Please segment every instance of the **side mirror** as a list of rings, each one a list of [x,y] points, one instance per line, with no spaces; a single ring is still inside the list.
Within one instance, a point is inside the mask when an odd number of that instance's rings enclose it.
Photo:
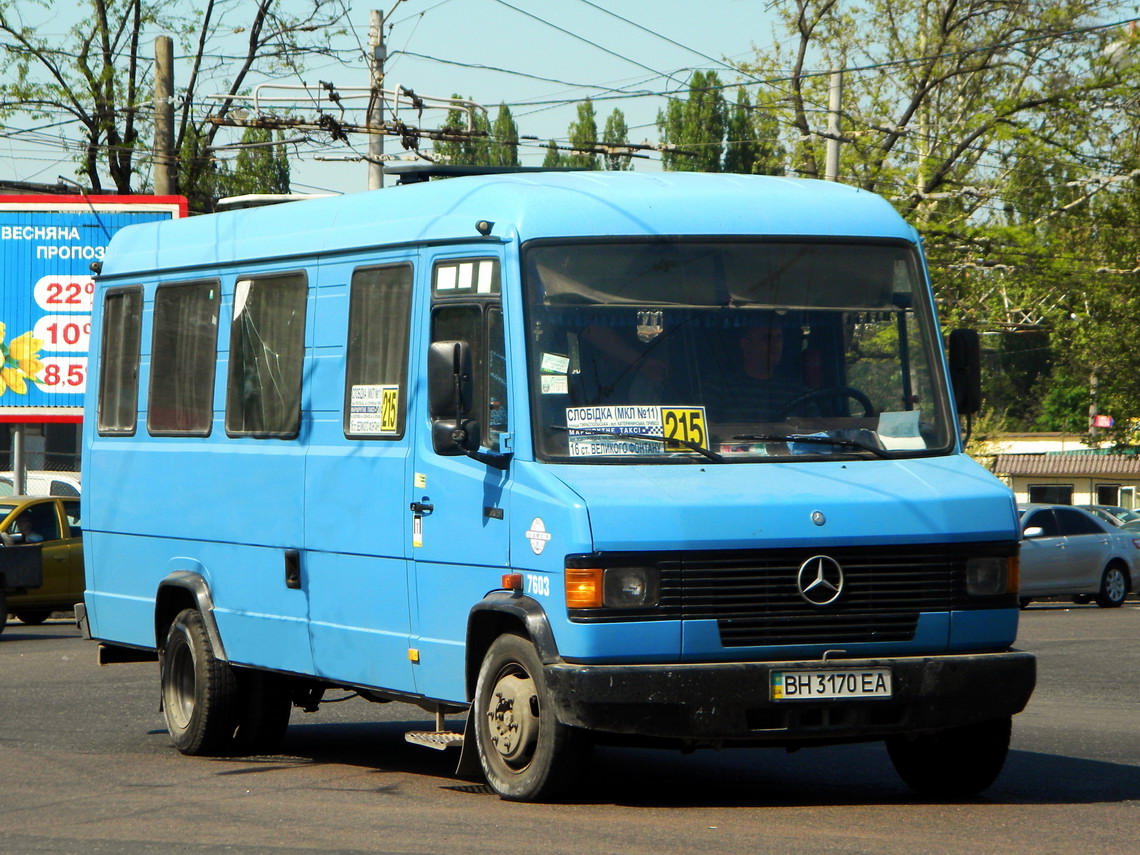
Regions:
[[[1029,539],[1040,537],[1045,534],[1044,529],[1040,526],[1030,526],[1024,530],[1023,535],[1024,538]]]
[[[429,413],[432,423],[433,448],[438,454],[451,456],[476,452],[480,445],[480,430],[478,421],[468,418],[473,405],[473,382],[471,349],[466,341],[441,341],[430,344],[428,356],[428,391]]]
[[[979,336],[975,330],[957,329],[950,332],[948,358],[951,382],[959,415],[973,415],[979,412],[981,407],[981,353]]]

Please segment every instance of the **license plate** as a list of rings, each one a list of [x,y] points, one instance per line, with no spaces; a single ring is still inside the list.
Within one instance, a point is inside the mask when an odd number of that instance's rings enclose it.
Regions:
[[[890,698],[892,694],[891,671],[887,668],[843,669],[775,671],[771,673],[771,697],[773,701],[821,700],[857,698]]]

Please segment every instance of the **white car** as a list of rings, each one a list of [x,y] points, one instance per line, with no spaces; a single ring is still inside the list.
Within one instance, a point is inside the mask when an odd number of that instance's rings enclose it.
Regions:
[[[1080,508],[1071,506],[1030,504],[1020,506],[1022,533],[1020,556],[1020,595],[1023,608],[1034,597],[1069,595],[1078,603],[1096,601],[1101,607],[1116,607],[1123,603],[1140,571],[1140,532],[1119,529]]]
[[[26,474],[26,484],[25,495],[38,496],[80,497],[81,493],[80,473],[73,471],[28,470]],[[14,495],[14,477],[12,471],[0,472],[0,497]]]

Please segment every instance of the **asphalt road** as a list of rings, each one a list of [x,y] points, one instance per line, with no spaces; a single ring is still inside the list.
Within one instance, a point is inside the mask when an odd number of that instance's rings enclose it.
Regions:
[[[1015,719],[1013,749],[1001,778],[983,797],[955,803],[931,803],[912,794],[896,777],[881,745],[804,750],[791,755],[776,749],[681,753],[598,748],[589,783],[571,804],[530,805],[501,802],[480,784],[452,777],[453,755],[406,745],[403,730],[426,727],[428,718],[415,707],[350,700],[323,706],[315,715],[296,712],[281,756],[222,760],[182,757],[170,746],[158,705],[157,667],[149,663],[96,667],[94,646],[62,619],[35,628],[12,622],[0,640],[0,852],[7,853],[380,853],[692,853],[1028,853],[1136,853],[1140,800],[1140,604],[1131,599],[1122,610],[1040,603],[1023,612],[1020,646],[1039,655],[1039,687],[1027,711]]]

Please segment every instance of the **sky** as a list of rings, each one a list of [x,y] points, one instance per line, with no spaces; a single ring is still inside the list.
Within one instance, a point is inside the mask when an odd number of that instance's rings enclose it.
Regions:
[[[311,63],[303,75],[282,81],[294,85],[328,80],[338,87],[367,87],[368,73],[361,50],[367,46],[371,8],[385,13],[386,87],[403,86],[425,96],[448,97],[456,93],[487,106],[493,119],[500,103],[509,104],[521,134],[536,136],[539,141],[519,151],[524,165],[541,165],[548,138],[565,139],[579,99],[593,97],[600,131],[613,108],[622,109],[633,141],[656,140],[655,118],[666,102],[662,93],[631,98],[632,92],[683,92],[694,68],[719,69],[724,83],[736,78],[721,62],[752,58],[756,45],[768,51],[773,45],[773,16],[764,0],[545,0],[412,0],[354,1],[350,20],[353,28],[340,45],[361,58],[354,69],[330,61]],[[367,165],[339,160],[367,150],[363,136],[352,139],[356,152],[342,144],[303,145],[290,150],[294,190],[298,192],[354,192],[367,188]],[[46,136],[0,134],[0,178],[45,183],[75,175],[74,158]],[[64,32],[74,4],[59,2],[42,26]],[[660,170],[659,155],[634,162],[635,170]],[[50,130],[47,134],[79,139],[77,127]],[[438,126],[445,114],[427,112],[422,126]],[[385,140],[385,154],[403,154],[398,139]],[[175,89],[185,80],[185,70],[175,67]],[[195,0],[178,0],[193,9]]]

